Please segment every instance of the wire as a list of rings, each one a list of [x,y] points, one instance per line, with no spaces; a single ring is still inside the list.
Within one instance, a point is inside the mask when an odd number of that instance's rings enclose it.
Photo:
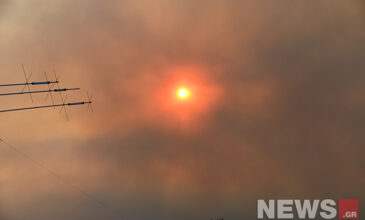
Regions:
[[[46,171],[51,175],[60,181],[69,186],[87,198],[99,204],[99,205],[112,212],[116,215],[122,219],[128,220],[124,215],[117,210],[109,206],[105,203],[86,191],[75,185],[68,180],[64,177],[58,174],[43,164],[37,161],[26,154],[17,148],[13,145],[12,145],[0,138],[0,142],[1,142],[12,150],[20,155]]]

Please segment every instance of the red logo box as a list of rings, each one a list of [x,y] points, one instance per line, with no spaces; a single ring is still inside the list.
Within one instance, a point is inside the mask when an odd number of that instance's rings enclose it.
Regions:
[[[358,219],[359,212],[358,209],[358,200],[356,199],[340,199],[338,205],[339,213],[338,218],[341,219]]]

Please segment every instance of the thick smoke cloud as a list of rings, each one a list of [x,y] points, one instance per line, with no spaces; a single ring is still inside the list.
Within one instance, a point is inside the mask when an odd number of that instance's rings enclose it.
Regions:
[[[283,1],[268,2],[246,1],[142,1],[38,1],[15,1],[3,8],[0,1],[0,46],[1,82],[23,80],[19,66],[22,62],[39,80],[45,71],[51,72],[54,66],[62,76],[62,84],[92,91],[95,97],[94,114],[86,113],[86,109],[71,109],[71,121],[65,122],[62,117],[51,111],[29,112],[1,115],[0,135],[39,160],[132,219],[209,219],[215,217],[234,219],[256,218],[256,200],[262,198],[363,198],[365,180],[363,159],[365,139],[364,62],[365,12],[363,3],[338,1],[303,2]],[[0,193],[0,216],[8,219],[119,219],[111,213],[54,179],[8,149],[1,152]],[[200,95],[191,106],[180,106],[170,100],[170,93],[180,81],[193,83]],[[28,96],[15,99],[6,98],[0,101],[1,108],[22,104],[31,105]],[[71,101],[84,98],[84,92],[72,94]],[[45,102],[42,96],[36,96],[37,104]]]

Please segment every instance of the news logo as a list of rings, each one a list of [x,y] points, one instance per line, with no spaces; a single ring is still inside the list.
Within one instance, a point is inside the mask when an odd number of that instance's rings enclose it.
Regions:
[[[268,200],[267,202],[264,200],[257,200],[257,218],[260,219],[334,219],[338,216],[338,219],[359,219],[358,200],[356,199],[340,199],[337,204],[335,200],[330,199],[318,200],[300,200]]]
[[[339,205],[339,216],[338,214],[339,219],[358,219],[358,212],[359,214],[358,207],[358,200],[350,199],[340,199],[339,202],[338,207]]]

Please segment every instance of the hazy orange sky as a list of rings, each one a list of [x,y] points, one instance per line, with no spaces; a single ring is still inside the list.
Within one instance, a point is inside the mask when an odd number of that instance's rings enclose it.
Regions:
[[[256,219],[256,199],[269,198],[332,198],[353,198],[364,199],[365,171],[364,155],[365,137],[365,54],[365,4],[361,1],[313,1],[163,0],[105,1],[33,0],[0,0],[0,84],[24,81],[21,64],[31,73],[34,81],[44,80],[44,71],[51,73],[54,67],[60,76],[61,87],[81,87],[80,91],[70,93],[70,101],[86,100],[86,90],[94,95],[93,114],[84,106],[69,108],[70,120],[52,109],[0,114],[0,137],[123,214],[128,219],[199,220],[223,217],[227,219]],[[120,219],[107,209],[90,200],[0,143],[0,219]],[[28,96],[0,97],[0,109],[25,106],[49,104],[43,95],[34,95],[35,103]],[[179,87],[189,88],[191,95],[187,100],[177,100],[176,93]],[[0,91],[16,91],[22,88],[7,88]]]

